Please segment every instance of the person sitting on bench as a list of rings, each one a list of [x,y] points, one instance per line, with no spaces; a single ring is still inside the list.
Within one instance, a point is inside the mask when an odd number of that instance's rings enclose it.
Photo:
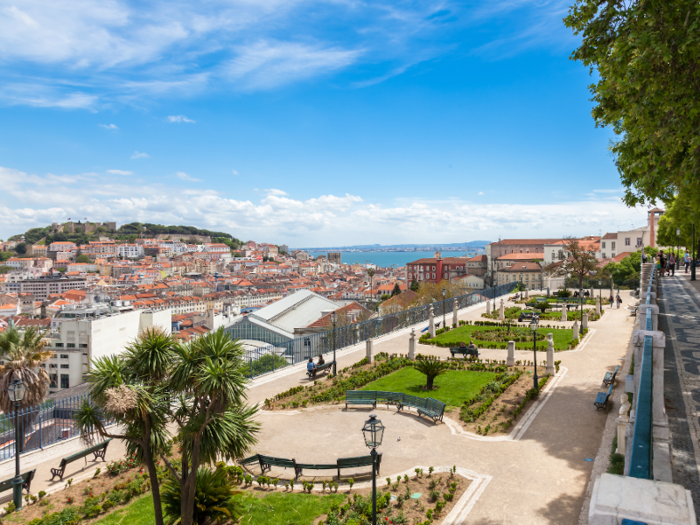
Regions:
[[[476,346],[476,345],[473,344],[472,340],[470,340],[469,343],[468,349],[471,350],[476,351],[478,350]],[[464,344],[463,342],[462,344]]]
[[[315,378],[316,372],[316,365],[313,361],[313,358],[310,357],[308,362],[307,365],[307,371],[311,374],[312,378]]]
[[[317,366],[321,366],[321,365],[325,364],[325,360],[324,360],[322,355],[319,355],[318,358]]]

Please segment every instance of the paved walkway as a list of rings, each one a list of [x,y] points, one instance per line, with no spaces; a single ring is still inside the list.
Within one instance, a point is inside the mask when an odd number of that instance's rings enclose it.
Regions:
[[[690,283],[689,276],[679,272],[675,277],[660,277],[660,296],[657,301],[660,309],[659,329],[666,333],[667,341],[664,366],[665,404],[671,435],[672,473],[674,482],[682,485],[691,492],[697,514],[700,509],[700,477],[698,471],[700,457],[700,295]]]

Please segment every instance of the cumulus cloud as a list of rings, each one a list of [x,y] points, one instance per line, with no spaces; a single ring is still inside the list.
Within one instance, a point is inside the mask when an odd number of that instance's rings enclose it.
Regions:
[[[136,221],[169,224],[187,224],[218,231],[228,231],[238,237],[273,242],[292,242],[297,245],[313,245],[421,242],[452,242],[473,239],[496,239],[500,237],[555,237],[569,235],[596,235],[600,229],[604,232],[630,229],[630,223],[640,226],[646,224],[646,209],[627,208],[619,200],[613,201],[607,196],[600,199],[522,204],[482,204],[459,200],[424,201],[419,199],[394,202],[388,205],[379,205],[352,194],[339,195],[327,194],[305,199],[294,199],[285,194],[265,192],[254,200],[205,188],[186,190],[168,184],[144,183],[135,196],[133,185],[121,179],[103,174],[53,174],[37,175],[6,167],[0,167],[0,239],[8,236],[70,217],[93,217],[97,220],[115,220],[122,224]]]
[[[285,196],[289,194],[285,192],[285,191],[277,189],[266,189],[262,190],[266,195],[271,196]]]
[[[111,123],[112,124],[100,124],[100,126],[106,129],[111,130],[117,130],[118,128],[115,124]]]
[[[186,117],[187,116],[181,115],[177,115],[175,116],[168,116],[166,120],[171,123],[195,123],[195,121]]]
[[[176,172],[176,177],[180,179],[180,180],[192,182],[201,182],[201,179],[198,179],[190,176],[184,172]]]
[[[135,151],[133,155],[130,158],[132,159],[147,158],[150,156],[146,153],[140,152],[139,151]]]
[[[132,171],[128,171],[115,169],[109,169],[111,170],[107,170],[107,173],[115,175],[119,175],[128,176],[133,174],[133,172]]]

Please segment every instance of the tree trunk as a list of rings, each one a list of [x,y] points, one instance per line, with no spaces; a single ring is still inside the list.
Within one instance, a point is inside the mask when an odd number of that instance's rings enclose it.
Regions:
[[[153,497],[155,520],[155,525],[164,525],[161,498],[159,488],[159,483],[154,459],[151,453],[150,447],[144,447],[144,461],[147,467],[151,484],[151,490]]]
[[[434,376],[431,375],[427,375],[427,381],[426,388],[427,390],[431,390],[433,387]]]

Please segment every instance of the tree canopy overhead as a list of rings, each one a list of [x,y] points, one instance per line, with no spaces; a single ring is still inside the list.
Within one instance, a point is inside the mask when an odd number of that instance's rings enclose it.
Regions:
[[[598,75],[598,81],[590,86],[595,105],[591,113],[597,126],[612,127],[618,137],[610,146],[626,192],[624,200],[628,206],[666,201],[676,194],[700,204],[700,109],[700,4],[694,0],[576,0],[563,22],[582,38],[581,45],[572,53],[572,59],[580,61]]]

